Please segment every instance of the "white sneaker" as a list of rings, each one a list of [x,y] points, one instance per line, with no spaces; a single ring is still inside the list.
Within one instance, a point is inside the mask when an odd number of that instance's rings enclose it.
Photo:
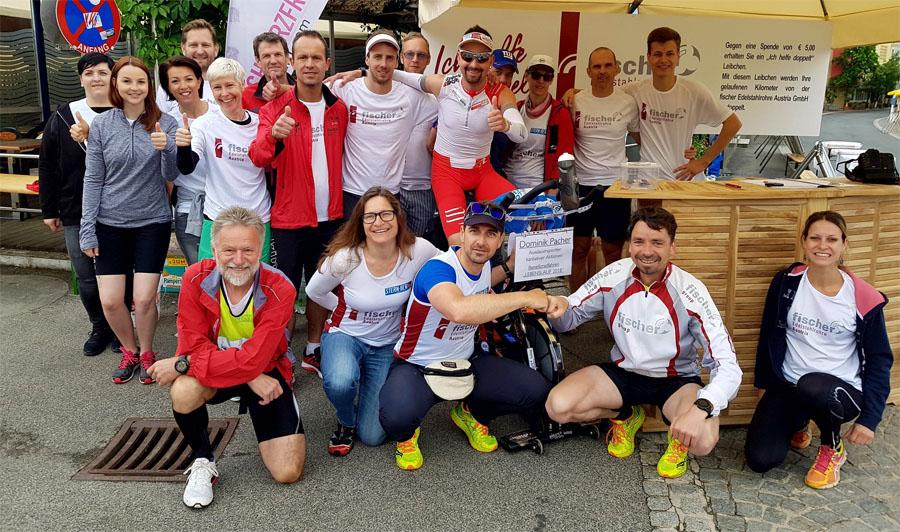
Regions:
[[[211,462],[204,458],[196,458],[192,464],[184,473],[185,475],[190,473],[186,485],[183,496],[183,501],[185,505],[191,508],[203,508],[209,505],[213,499],[213,486],[219,475],[214,462]]]

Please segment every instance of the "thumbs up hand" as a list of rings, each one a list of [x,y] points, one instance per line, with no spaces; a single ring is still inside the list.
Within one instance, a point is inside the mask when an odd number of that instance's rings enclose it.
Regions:
[[[499,106],[498,96],[494,96],[491,100],[492,109],[488,115],[488,125],[490,130],[496,132],[506,132],[509,128],[508,121],[503,116]]]
[[[155,130],[151,133],[150,137],[152,145],[156,150],[161,151],[165,150],[167,143],[167,138],[161,127],[158,121],[155,126]]]
[[[296,121],[291,116],[291,109],[289,105],[287,105],[282,113],[272,127],[271,132],[272,137],[279,140],[286,138],[296,126]]]
[[[73,140],[78,143],[86,142],[89,132],[89,125],[79,112],[75,113],[76,122],[70,128],[70,135]]]
[[[262,98],[267,101],[270,101],[276,98],[281,92],[281,87],[277,80],[273,76],[265,85],[262,92]]]
[[[190,147],[192,139],[188,118],[186,115],[182,115],[183,120],[181,125],[184,127],[180,127],[176,130],[175,139],[175,143],[177,147]]]

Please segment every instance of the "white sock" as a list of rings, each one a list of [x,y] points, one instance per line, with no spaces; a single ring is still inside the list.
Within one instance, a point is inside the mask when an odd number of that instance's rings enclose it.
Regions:
[[[313,355],[316,348],[319,348],[320,344],[321,343],[313,343],[311,342],[306,344],[305,352],[306,356]]]

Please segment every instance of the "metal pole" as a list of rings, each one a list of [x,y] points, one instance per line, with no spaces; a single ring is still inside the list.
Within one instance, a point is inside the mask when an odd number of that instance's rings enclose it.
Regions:
[[[331,65],[329,70],[329,74],[332,75],[335,73],[336,69],[335,47],[334,26],[334,20],[333,16],[329,16],[329,55],[331,58]]]
[[[50,114],[50,108],[48,78],[46,70],[46,58],[43,27],[40,14],[40,0],[32,0],[31,5],[31,9],[35,50],[36,71],[38,78],[38,86],[42,119],[42,122],[46,122]]]

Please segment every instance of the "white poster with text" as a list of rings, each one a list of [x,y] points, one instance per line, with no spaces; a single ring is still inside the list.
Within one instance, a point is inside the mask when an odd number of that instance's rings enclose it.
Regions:
[[[529,232],[516,235],[514,244],[515,250],[515,261],[514,278],[515,282],[566,276],[571,273],[574,235],[574,229],[570,227],[552,230]]]
[[[289,47],[295,34],[303,30],[313,29],[327,2],[326,0],[230,0],[230,4],[226,40],[225,56],[236,60],[241,63],[247,74],[246,85],[256,83],[262,76],[262,72],[256,64],[252,44],[255,37],[264,32],[272,32],[284,37]]]
[[[650,78],[650,67],[647,61],[646,36],[655,27],[668,26],[678,31],[682,37],[678,75],[702,83],[724,104],[736,112],[743,123],[741,134],[818,136],[831,58],[831,24],[827,22],[757,20],[741,18],[633,16],[590,13],[464,8],[456,7],[424,26],[423,31],[431,45],[433,62],[429,67],[430,72],[445,74],[456,70],[455,53],[461,33],[476,22],[492,33],[496,47],[510,50],[520,63],[520,71],[512,88],[520,99],[527,93],[527,84],[523,86],[524,68],[533,54],[550,54],[559,64],[552,94],[573,86],[583,89],[590,87],[586,71],[589,53],[598,46],[610,47],[615,53],[622,70],[616,81],[619,86]],[[718,128],[700,127],[698,133],[718,132]]]

